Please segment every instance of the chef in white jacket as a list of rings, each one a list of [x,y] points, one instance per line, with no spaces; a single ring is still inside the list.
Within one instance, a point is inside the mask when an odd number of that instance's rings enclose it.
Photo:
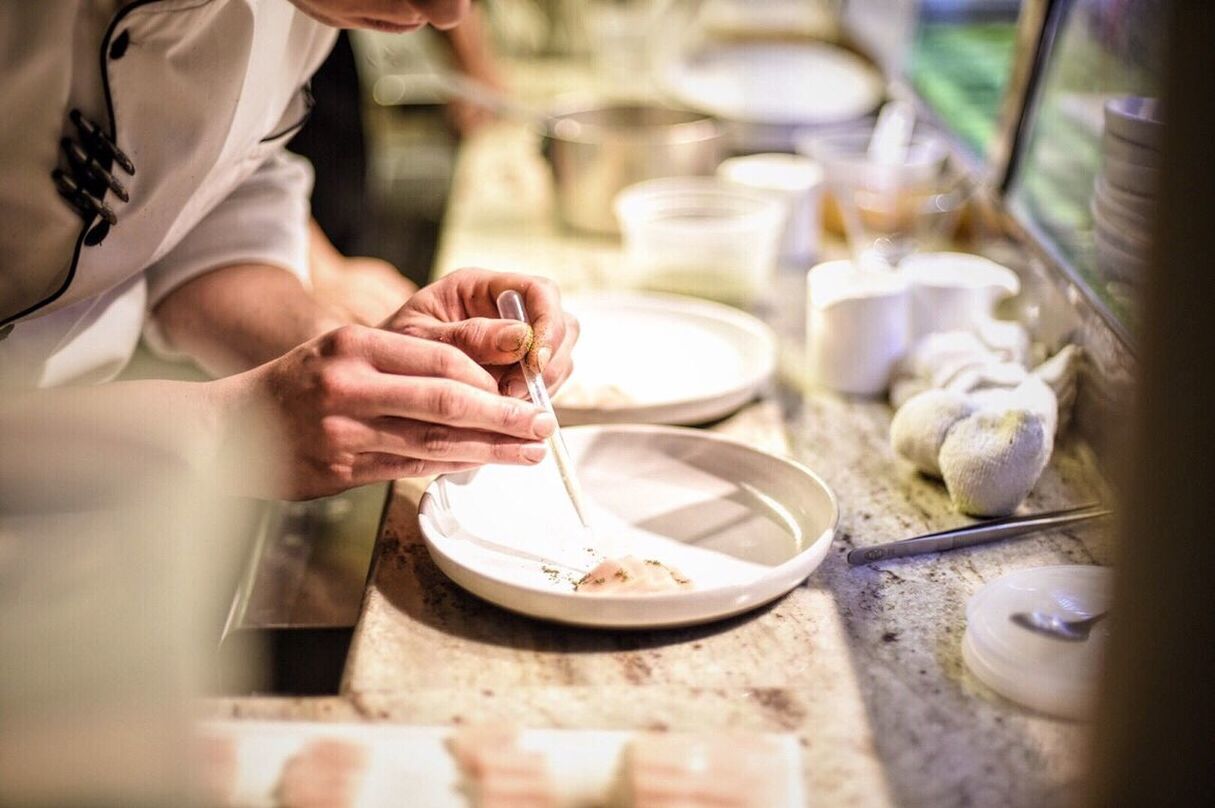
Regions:
[[[378,329],[345,325],[307,289],[309,165],[282,148],[310,111],[308,80],[334,42],[335,26],[405,32],[425,25],[453,27],[468,10],[463,0],[0,0],[0,358],[0,445],[10,457],[37,449],[39,429],[51,430],[56,411],[170,415],[168,429],[194,435],[207,456],[221,456],[251,418],[275,430],[262,459],[236,487],[243,492],[305,498],[376,480],[464,468],[486,462],[538,463],[553,420],[528,402],[514,363],[524,358],[557,385],[568,375],[576,325],[562,310],[553,284],[535,278],[468,269],[422,290]],[[93,388],[88,399],[32,390],[106,382],[126,365],[141,335],[158,351],[188,356],[221,378],[207,383],[121,382]],[[520,289],[535,315],[535,329],[495,319],[494,298],[506,288]]]

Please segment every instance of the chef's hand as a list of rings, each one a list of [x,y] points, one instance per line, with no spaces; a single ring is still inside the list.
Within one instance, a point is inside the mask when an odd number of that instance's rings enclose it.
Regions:
[[[335,248],[313,219],[310,223],[309,258],[309,272],[313,293],[341,321],[373,326],[393,314],[418,288],[388,262],[373,257],[346,257]]]
[[[237,432],[224,452],[241,475],[256,474],[262,481],[236,480],[238,489],[258,488],[274,498],[304,499],[332,494],[355,486],[399,478],[465,470],[487,463],[536,464],[545,456],[543,440],[555,431],[556,420],[533,404],[498,394],[498,381],[454,345],[352,324],[318,337],[243,375],[246,393],[239,405],[263,430],[264,442],[256,444]],[[546,310],[537,298],[537,310]]]
[[[527,275],[493,272],[481,269],[461,269],[421,289],[402,308],[380,326],[398,333],[455,346],[479,365],[497,381],[497,389],[505,395],[525,399],[528,394],[518,363],[524,359],[533,370],[542,372],[549,390],[556,390],[569,376],[573,368],[571,352],[579,333],[577,319],[562,310],[557,286],[551,280]],[[505,290],[517,290],[523,297],[532,327],[516,321],[499,319],[496,304],[497,297]]]

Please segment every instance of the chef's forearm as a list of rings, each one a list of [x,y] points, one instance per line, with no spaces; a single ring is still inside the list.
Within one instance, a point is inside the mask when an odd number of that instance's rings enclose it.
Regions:
[[[315,299],[296,276],[281,268],[265,265],[240,264],[217,269],[186,282],[163,298],[154,311],[160,331],[174,349],[190,356],[213,375],[225,375],[249,369],[279,356],[301,343],[345,323],[338,314]]]

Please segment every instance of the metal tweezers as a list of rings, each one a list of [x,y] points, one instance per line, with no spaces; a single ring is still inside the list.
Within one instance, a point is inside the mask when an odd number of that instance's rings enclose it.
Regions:
[[[1068,509],[1018,516],[1009,516],[869,547],[859,547],[848,552],[847,561],[852,565],[861,565],[889,559],[949,550],[992,542],[1038,530],[1055,528],[1109,516],[1113,513],[1098,503],[1091,503]]]

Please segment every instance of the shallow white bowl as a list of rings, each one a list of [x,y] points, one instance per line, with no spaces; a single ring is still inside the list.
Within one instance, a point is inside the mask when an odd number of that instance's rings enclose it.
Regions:
[[[427,489],[418,511],[421,529],[434,563],[459,586],[506,609],[561,623],[610,628],[655,628],[703,623],[736,615],[766,604],[791,590],[813,572],[826,556],[838,522],[839,506],[829,487],[806,467],[714,434],[691,429],[624,425],[575,427],[564,431],[593,518],[594,536],[581,530],[550,459],[537,467],[495,466],[437,478]],[[630,554],[667,563],[695,582],[692,589],[656,594],[591,595],[574,592],[573,583],[603,558]]]

